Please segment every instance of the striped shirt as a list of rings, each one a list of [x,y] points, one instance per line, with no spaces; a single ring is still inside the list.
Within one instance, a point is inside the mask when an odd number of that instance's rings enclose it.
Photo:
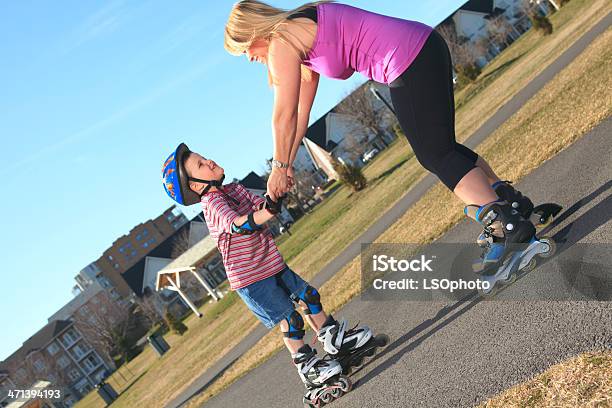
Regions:
[[[231,289],[235,290],[271,276],[285,269],[285,263],[274,242],[271,232],[266,225],[262,230],[249,235],[232,234],[232,223],[239,217],[260,209],[265,201],[263,197],[254,195],[237,182],[222,186],[225,193],[218,191],[209,192],[202,197],[201,202],[205,219],[211,236],[215,241],[221,254]],[[229,199],[225,194],[237,200],[238,204]]]

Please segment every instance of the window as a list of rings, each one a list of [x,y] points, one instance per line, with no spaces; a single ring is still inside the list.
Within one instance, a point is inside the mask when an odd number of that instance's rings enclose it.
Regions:
[[[81,374],[77,369],[71,369],[68,374],[69,377],[71,381],[75,381],[80,378]]]
[[[147,228],[144,228],[142,232],[142,236],[144,237],[148,236],[149,233]]]
[[[34,362],[34,366],[36,370],[36,371],[41,372],[45,369],[45,366],[43,361],[39,360],[35,360]]]
[[[79,337],[76,332],[72,329],[71,329],[65,333],[62,337],[62,342],[65,346],[69,346],[73,344],[78,338]]]
[[[23,368],[21,368],[16,371],[16,376],[22,381],[26,379],[27,373],[25,369]]]
[[[97,278],[98,282],[100,283],[102,287],[107,288],[111,287],[111,285],[107,278],[101,276]],[[95,298],[96,300],[98,299],[96,298]]]
[[[89,350],[89,348],[84,345],[85,344],[79,343],[72,349],[71,350],[72,355],[77,359],[79,359],[83,357]]]
[[[138,241],[140,241],[142,238],[142,234],[137,234],[136,239]]]
[[[55,383],[57,379],[57,377],[53,374],[51,373],[47,375],[47,381],[52,382],[50,383]]]
[[[83,359],[83,363],[86,369],[90,372],[96,368],[100,363],[99,359],[94,355],[89,355],[84,361]]]
[[[118,295],[117,291],[113,288],[110,289],[111,298],[115,300],[118,298],[119,298],[119,293]]]
[[[147,248],[149,246],[149,242],[145,242],[142,246],[143,248]]]
[[[119,269],[119,265],[120,264],[116,263],[112,266],[116,269]]]
[[[55,355],[60,349],[60,347],[56,344],[58,343],[52,342],[47,348],[47,352],[51,355]]]
[[[108,255],[107,257],[109,261],[113,261],[114,259],[112,255]]]
[[[70,365],[70,360],[65,356],[61,356],[57,361],[57,362],[61,369],[63,369]]]
[[[84,316],[90,313],[90,312],[87,306],[85,305],[83,305],[80,310],[79,313],[82,315],[80,316]]]

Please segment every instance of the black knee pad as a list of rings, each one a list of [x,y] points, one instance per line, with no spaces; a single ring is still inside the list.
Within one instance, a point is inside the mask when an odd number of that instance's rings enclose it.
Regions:
[[[303,301],[306,305],[306,310],[303,312],[306,314],[316,314],[322,311],[322,305],[320,301],[320,295],[318,291],[313,287],[309,285],[298,295],[299,299]]]
[[[304,321],[300,313],[295,310],[285,319],[288,324],[288,331],[284,332],[284,336],[296,340],[300,340],[304,337],[305,331],[303,330],[304,326]]]

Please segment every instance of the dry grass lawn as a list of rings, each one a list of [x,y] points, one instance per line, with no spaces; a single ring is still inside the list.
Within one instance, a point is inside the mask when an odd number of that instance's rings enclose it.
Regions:
[[[608,90],[612,88],[610,65],[610,29],[567,69],[535,97],[478,149],[505,178],[516,180],[569,144],[609,114],[612,104]],[[417,181],[425,174],[402,139],[394,147],[383,152],[365,171],[371,185],[364,191],[351,194],[346,188],[340,188],[314,211],[294,226],[294,239],[285,239],[280,249],[290,261],[291,267],[307,279],[311,278],[332,258],[339,253],[360,233],[375,221],[371,208],[377,208],[380,214],[390,207]],[[204,319],[187,319],[189,330],[183,337],[171,336],[167,340],[173,348],[160,360],[149,349],[127,365],[134,375],[126,384],[117,374],[110,380],[122,393],[113,406],[120,407],[146,406],[157,407],[166,404],[240,341],[259,323],[233,295],[218,304],[205,306]],[[495,79],[474,95],[467,88],[457,95],[457,101],[466,100],[457,111],[458,140],[463,140],[576,39],[578,33],[586,31],[612,8],[612,4],[603,0],[574,0],[552,18],[557,32],[543,39],[529,32],[502,54],[482,74]],[[431,190],[392,227],[380,238],[379,242],[423,242],[433,240],[461,219],[461,204],[439,185]],[[281,347],[282,341],[278,333],[269,333],[253,350],[239,359],[224,375],[192,402],[199,404],[269,357]],[[326,310],[335,310],[361,291],[357,258],[321,288]],[[528,51],[497,75],[496,66],[512,60],[515,47],[521,46]],[[100,399],[93,393],[79,403],[77,407],[102,407]],[[500,159],[508,157],[516,158],[511,163]],[[511,155],[506,154],[504,149],[515,149]],[[417,222],[423,219],[438,221]],[[536,142],[538,149],[529,144]]]
[[[576,140],[612,113],[612,63],[612,29],[608,29],[571,64],[548,84],[518,112],[483,143],[477,150],[479,154],[483,155],[503,178],[518,180]],[[463,218],[463,204],[439,182],[401,218],[375,242],[395,242],[426,243],[435,240]],[[253,349],[244,355],[220,378],[199,396],[190,401],[189,407],[198,406],[264,361],[283,347],[282,338],[278,332],[270,332],[259,341]],[[360,281],[360,260],[357,258],[320,288],[326,310],[335,311],[361,292]]]
[[[562,407],[607,408],[612,407],[612,351],[606,351],[585,353],[562,363],[553,366],[531,380],[513,387],[501,394],[480,405],[479,408],[545,408]]]

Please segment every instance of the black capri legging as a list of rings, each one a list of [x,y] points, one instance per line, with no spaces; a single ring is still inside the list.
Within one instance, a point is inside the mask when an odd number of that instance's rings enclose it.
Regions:
[[[447,45],[441,35],[434,30],[413,62],[396,80],[389,84],[391,99],[401,126],[419,162],[427,169],[436,175],[452,191],[458,183],[475,165],[478,155],[470,149],[456,142],[454,120],[455,114],[451,56]]]

